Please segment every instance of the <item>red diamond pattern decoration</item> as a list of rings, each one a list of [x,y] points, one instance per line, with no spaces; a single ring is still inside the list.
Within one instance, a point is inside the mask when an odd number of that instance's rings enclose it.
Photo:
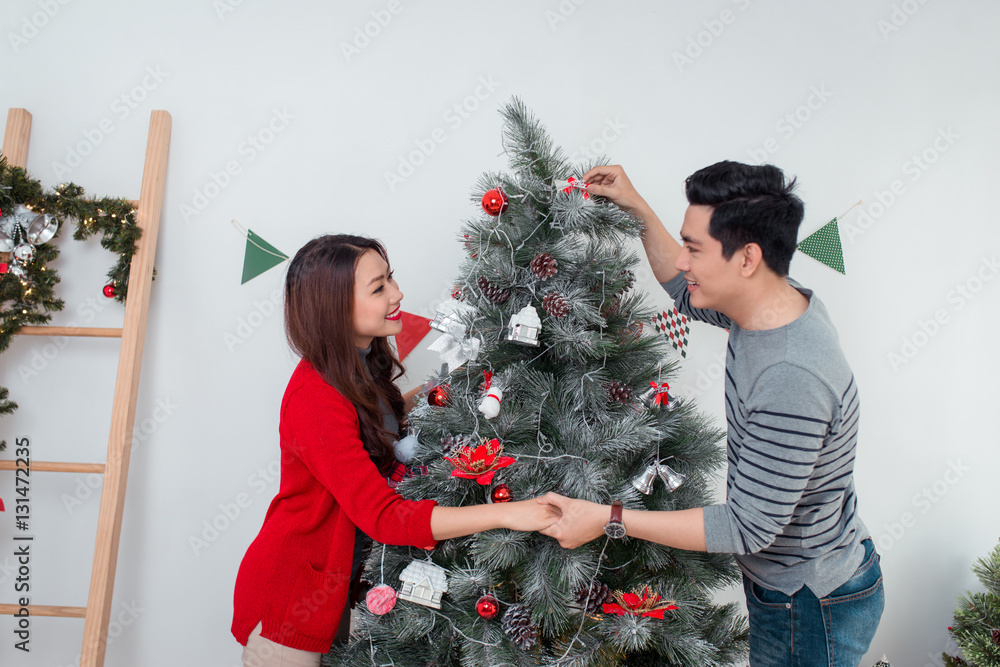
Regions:
[[[686,358],[686,349],[688,345],[688,339],[687,337],[690,332],[689,321],[685,315],[680,314],[675,307],[670,311],[663,311],[652,318],[653,323],[656,329],[667,337],[673,346],[682,356]]]

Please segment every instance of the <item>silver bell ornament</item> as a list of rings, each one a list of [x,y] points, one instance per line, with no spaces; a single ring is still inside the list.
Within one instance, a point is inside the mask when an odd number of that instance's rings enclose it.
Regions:
[[[656,478],[658,477],[663,480],[667,491],[673,492],[682,485],[686,478],[683,474],[679,473],[671,468],[663,461],[659,461],[648,465],[645,470],[638,475],[632,480],[632,484],[637,490],[645,495],[649,495],[653,492]]]
[[[538,339],[541,329],[541,323],[537,312],[534,307],[528,305],[521,309],[517,314],[512,317],[508,326],[509,330],[506,340],[523,345],[536,347],[540,344]]]
[[[650,387],[640,395],[640,401],[649,408],[656,406],[663,407],[670,411],[676,408],[678,404],[678,398],[670,393],[668,383],[659,383],[650,381]]]
[[[0,252],[10,252],[14,249],[15,245],[14,239],[4,229],[0,228]]]
[[[686,476],[674,470],[661,461],[658,466],[658,475],[663,480],[668,491],[674,491],[682,485],[686,478]]]
[[[28,226],[26,235],[29,243],[35,245],[45,243],[54,238],[59,227],[59,222],[57,218],[48,214],[40,214]]]
[[[658,470],[656,464],[649,466],[639,475],[632,480],[632,484],[637,490],[645,495],[649,495],[653,492]]]

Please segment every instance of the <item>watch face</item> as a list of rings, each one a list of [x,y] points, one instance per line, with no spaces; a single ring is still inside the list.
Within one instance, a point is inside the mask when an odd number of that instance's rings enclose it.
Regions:
[[[613,522],[613,521],[606,524],[604,529],[606,534],[613,539],[622,539],[626,534],[626,530],[624,524],[621,522]]]

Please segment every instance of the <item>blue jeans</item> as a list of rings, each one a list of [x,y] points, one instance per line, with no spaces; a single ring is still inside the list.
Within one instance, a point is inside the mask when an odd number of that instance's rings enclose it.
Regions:
[[[750,627],[750,667],[857,667],[867,651],[877,629],[884,607],[883,582],[879,559],[871,539],[867,539],[862,543],[865,549],[862,564],[847,582],[822,599],[817,598],[806,585],[791,596],[761,587],[744,576]]]

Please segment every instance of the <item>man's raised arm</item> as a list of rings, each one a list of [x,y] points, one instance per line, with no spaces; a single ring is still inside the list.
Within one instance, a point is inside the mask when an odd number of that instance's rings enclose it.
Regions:
[[[605,197],[617,205],[633,213],[643,225],[645,230],[642,239],[647,257],[657,281],[661,283],[666,283],[677,275],[676,262],[682,247],[669,233],[653,210],[637,191],[620,165],[597,166],[582,177],[589,185],[587,190],[593,194]]]

